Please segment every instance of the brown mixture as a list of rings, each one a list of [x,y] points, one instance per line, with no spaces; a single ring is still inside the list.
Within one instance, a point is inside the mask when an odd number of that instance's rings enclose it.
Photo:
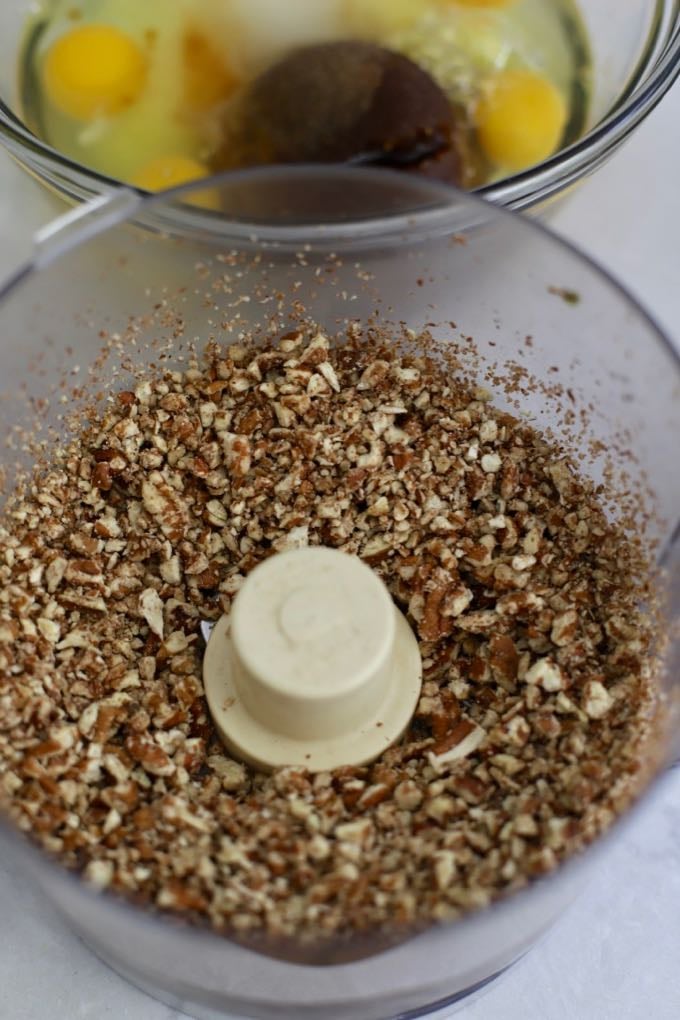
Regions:
[[[124,392],[13,499],[0,538],[0,800],[14,821],[67,867],[142,904],[231,932],[314,937],[424,924],[457,917],[543,875],[603,831],[632,800],[642,782],[654,699],[649,664],[654,624],[637,608],[648,595],[642,548],[607,520],[596,488],[577,475],[564,453],[527,424],[490,406],[488,394],[470,388],[435,362],[364,337],[331,350],[324,336],[294,332],[266,349],[210,346],[206,362],[139,382],[135,392]],[[248,571],[274,551],[319,543],[358,554],[378,571],[418,634],[426,673],[421,701],[407,736],[372,765],[313,775],[292,767],[264,776],[229,758],[213,732],[202,691],[200,620],[220,618]]]

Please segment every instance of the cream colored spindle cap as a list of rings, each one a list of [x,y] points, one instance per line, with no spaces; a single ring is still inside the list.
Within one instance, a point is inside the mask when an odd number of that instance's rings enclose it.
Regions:
[[[230,615],[221,619],[213,629],[204,658],[204,685],[211,714],[224,743],[235,756],[259,768],[268,769],[296,764],[317,772],[343,765],[358,765],[374,759],[401,736],[413,715],[421,689],[422,669],[417,640],[378,576],[358,558],[321,546],[271,556],[250,573],[236,597]]]

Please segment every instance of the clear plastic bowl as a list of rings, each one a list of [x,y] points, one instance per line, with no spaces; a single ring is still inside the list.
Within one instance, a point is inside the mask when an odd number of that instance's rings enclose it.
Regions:
[[[140,210],[141,198],[131,191],[74,211],[38,236],[33,260],[21,269],[0,295],[0,413],[5,434],[31,424],[38,407],[59,431],[62,389],[85,381],[100,353],[99,329],[123,334],[132,315],[141,326],[131,356],[138,362],[155,355],[143,348],[146,341],[173,337],[173,324],[147,317],[156,306],[182,313],[186,339],[209,337],[221,320],[219,302],[207,301],[212,279],[230,274],[233,286],[247,298],[262,286],[289,296],[289,284],[317,322],[332,333],[347,316],[365,320],[378,309],[382,319],[416,327],[435,321],[435,334],[451,344],[473,336],[483,363],[517,360],[538,379],[570,388],[576,412],[586,408],[591,436],[600,440],[603,460],[583,467],[596,478],[608,453],[625,437],[630,482],[643,481],[658,514],[655,549],[669,580],[667,655],[663,670],[670,715],[674,714],[679,673],[680,570],[680,474],[675,470],[680,423],[680,362],[670,343],[630,296],[602,270],[534,223],[455,191],[388,172],[309,169],[290,171],[286,189],[291,210],[328,188],[341,189],[356,209],[370,208],[374,215],[364,230],[341,223],[310,234],[304,252],[294,247],[299,227],[261,236],[259,243],[214,227],[189,240],[129,229],[132,221],[152,215],[159,224],[176,213],[155,198]],[[38,851],[6,822],[0,822],[0,840],[22,859],[46,894],[94,951],[137,986],[202,1020],[236,1016],[290,1020],[382,1020],[423,1016],[479,987],[527,951],[581,889],[591,862],[637,814],[635,808],[590,850],[506,900],[455,923],[434,927],[392,946],[364,937],[338,953],[334,944],[270,946],[257,952],[221,937],[157,917],[90,888]],[[273,193],[280,196],[280,174],[247,179],[247,198],[265,211]],[[548,397],[532,392],[523,407],[544,427],[558,424],[558,412]],[[252,300],[239,303],[243,329],[266,321],[271,307]],[[664,728],[663,754],[654,772],[659,776],[676,751]],[[4,451],[5,486],[11,484],[15,453]],[[389,211],[405,199],[416,212],[409,217]],[[173,340],[172,359],[182,357],[182,340]],[[227,203],[233,201],[232,179],[224,186]],[[336,283],[328,287],[325,271],[333,266]]]
[[[482,196],[510,208],[525,209],[546,203],[601,166],[652,109],[670,87],[680,71],[680,0],[625,0],[590,0],[579,4],[590,37],[593,54],[593,76],[591,106],[586,134],[572,145],[536,167],[480,189]],[[21,163],[72,202],[107,193],[118,183],[67,158],[36,137],[22,122],[17,95],[17,61],[26,21],[32,7],[30,0],[5,0],[0,9],[0,138]]]

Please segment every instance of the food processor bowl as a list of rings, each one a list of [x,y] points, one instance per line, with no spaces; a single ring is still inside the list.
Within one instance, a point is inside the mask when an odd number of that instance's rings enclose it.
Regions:
[[[9,492],[16,468],[30,466],[32,455],[23,436],[37,425],[48,446],[64,429],[63,411],[77,409],[85,388],[100,386],[113,366],[102,359],[102,335],[114,338],[124,386],[127,357],[138,365],[158,359],[159,345],[166,366],[181,367],[192,342],[232,342],[241,331],[279,332],[304,310],[330,336],[355,320],[429,329],[481,384],[491,365],[498,380],[519,371],[548,385],[508,394],[500,384],[492,388],[496,404],[527,416],[541,429],[554,428],[578,456],[585,441],[598,440],[598,458],[583,460],[583,470],[596,479],[620,468],[622,491],[645,490],[639,520],[653,510],[650,533],[665,598],[665,641],[659,652],[665,701],[658,727],[658,754],[644,771],[645,801],[676,750],[672,740],[678,672],[680,475],[675,469],[680,421],[680,362],[670,343],[635,301],[600,268],[534,223],[454,190],[385,171],[317,170],[291,170],[287,193],[292,227],[260,228],[257,238],[211,223],[188,239],[131,229],[130,224],[150,216],[159,226],[181,206],[127,191],[72,212],[37,236],[34,256],[3,289],[0,301],[0,413],[8,442],[3,454],[4,489]],[[0,822],[0,835],[8,853],[17,853],[72,927],[100,957],[139,987],[202,1020],[230,1017],[294,1020],[383,1020],[421,1016],[454,1002],[498,974],[529,949],[581,890],[594,860],[639,813],[636,806],[590,849],[504,900],[454,922],[402,934],[398,940],[361,935],[349,940],[244,945],[97,891],[36,848],[7,821]],[[363,225],[327,222],[300,248],[294,210],[302,203],[301,220],[328,186],[341,191],[356,208],[381,212]],[[265,212],[280,187],[279,173],[247,176],[248,201]],[[558,392],[567,395],[568,411],[585,429],[567,431]],[[232,202],[233,179],[210,181]],[[406,199],[411,215],[394,212],[395,198]]]
[[[479,189],[481,196],[514,209],[541,208],[602,165],[662,98],[680,72],[680,0],[628,0],[624,9],[618,0],[594,0],[579,5],[590,39],[593,63],[590,108],[584,136],[535,167]],[[27,0],[6,0],[0,12],[0,137],[10,152],[29,170],[70,201],[78,202],[109,192],[119,183],[70,159],[36,136],[24,121],[20,92],[18,62],[24,41],[27,19],[34,6]],[[183,230],[186,220],[174,224],[175,229]],[[243,220],[244,213],[236,210],[236,217]],[[228,208],[222,214],[229,217],[233,211]]]

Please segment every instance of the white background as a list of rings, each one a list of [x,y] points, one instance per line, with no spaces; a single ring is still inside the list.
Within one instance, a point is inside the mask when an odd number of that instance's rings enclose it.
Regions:
[[[463,1020],[678,1020],[680,1016],[680,771],[671,773],[651,804],[600,865],[589,888],[540,945],[483,995],[456,1015]],[[577,191],[553,215],[550,225],[600,261],[633,290],[680,345],[680,86],[675,89],[610,163]],[[16,863],[0,861],[0,1020],[176,1020],[181,1015],[126,985],[73,937],[33,888],[26,884]],[[4,275],[30,250],[30,231],[56,214],[61,207],[0,152],[0,274]]]

